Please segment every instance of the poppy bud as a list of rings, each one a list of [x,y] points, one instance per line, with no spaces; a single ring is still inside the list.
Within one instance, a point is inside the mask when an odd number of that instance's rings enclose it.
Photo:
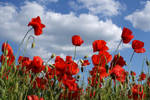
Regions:
[[[53,53],[51,56],[51,58],[54,58],[56,55]]]
[[[31,46],[31,48],[35,48],[35,42],[33,42]]]
[[[57,80],[57,76],[55,74],[54,76],[54,80]]]
[[[120,53],[118,53],[117,57],[118,55],[118,59],[120,57]]]
[[[105,83],[104,77],[103,79],[102,77],[102,82]]]
[[[82,76],[78,75],[77,78],[78,79]]]
[[[48,65],[53,68],[54,68],[56,67],[52,64]]]
[[[105,65],[106,71],[108,74],[109,72],[109,65],[107,64]]]
[[[48,72],[48,66],[46,66],[45,69],[46,72]]]
[[[147,66],[150,66],[150,63],[147,59],[146,62]]]
[[[84,70],[83,65],[81,68],[81,72],[85,71]]]
[[[17,69],[17,67],[15,65],[14,68],[15,72]]]
[[[90,86],[92,82],[89,78],[88,82],[89,80],[89,84]]]
[[[84,55],[84,59],[88,58],[87,54],[85,57]]]
[[[99,72],[98,74],[97,72],[97,76],[100,76]]]
[[[81,59],[80,60],[80,61],[83,65],[84,61]]]
[[[8,51],[7,48],[4,52],[4,55],[7,56],[8,55]]]

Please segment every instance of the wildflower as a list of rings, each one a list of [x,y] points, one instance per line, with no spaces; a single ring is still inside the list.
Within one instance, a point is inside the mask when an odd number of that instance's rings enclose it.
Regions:
[[[100,51],[98,55],[94,54],[92,57],[92,61],[95,66],[99,65],[104,66],[111,61],[112,57],[107,51]]]
[[[37,77],[33,85],[34,89],[36,86],[41,89],[46,89],[46,84],[47,86],[48,80],[46,79]]]
[[[32,26],[34,29],[34,33],[37,37],[38,36],[42,34],[42,28],[46,27],[45,26],[45,25],[41,23],[41,20],[39,16],[35,17],[37,18],[31,18],[33,19],[29,22],[28,26]]]
[[[34,56],[32,61],[31,64],[31,68],[32,72],[37,73],[38,73],[45,69],[45,66],[43,64],[43,59],[42,61],[41,57],[37,56]]]
[[[125,64],[126,66],[126,63],[123,58],[122,56],[115,55],[113,59],[113,61],[112,59],[110,66],[111,64],[111,68],[116,65],[120,65],[122,68]]]
[[[106,42],[103,40],[95,40],[93,43],[93,52],[100,51],[105,51],[109,49],[106,45]]]
[[[124,82],[126,77],[127,72],[119,65],[115,65],[110,72],[113,79],[116,79],[121,82]]]
[[[132,90],[132,95],[129,96],[129,97],[134,99],[135,100],[139,100],[139,98],[142,99],[143,98],[144,99],[145,94],[143,92],[143,86],[138,84],[139,85],[136,84],[132,87],[131,92]]]
[[[27,98],[29,100],[44,100],[44,98],[39,98],[38,96],[34,95],[28,95]]]
[[[83,60],[82,66],[86,66],[90,64],[88,60]]]
[[[13,55],[13,50],[9,44],[5,42],[2,44],[2,50],[3,54],[5,52],[7,52],[7,54],[5,54],[10,56]]]
[[[132,76],[136,76],[136,73],[132,71],[131,70],[131,74]]]
[[[147,75],[143,72],[142,72],[139,77],[139,81],[145,80],[146,76]]]
[[[146,51],[144,47],[143,49],[144,45],[144,42],[138,40],[134,40],[132,43],[132,47],[134,50],[134,52],[139,53],[144,53]]]
[[[132,31],[129,29],[124,27],[122,33],[121,37],[124,44],[125,43],[126,44],[130,42],[134,37],[132,34]]]
[[[84,42],[82,39],[79,35],[74,35],[72,38],[72,44],[76,46],[79,46],[83,44],[81,43],[85,43]]]
[[[13,56],[13,51],[11,47],[8,43],[7,44],[6,42],[2,44],[2,51],[3,53],[0,58],[0,62],[3,64],[6,60],[8,66],[10,66],[14,63],[15,59],[14,54]]]

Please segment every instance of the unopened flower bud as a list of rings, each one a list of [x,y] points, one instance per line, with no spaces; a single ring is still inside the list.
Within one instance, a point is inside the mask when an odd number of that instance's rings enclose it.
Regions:
[[[48,65],[53,68],[54,68],[56,67],[52,64]]]
[[[57,76],[55,75],[54,74],[54,79],[57,80]]]
[[[8,50],[6,48],[5,53],[4,55],[7,56],[8,54]]]
[[[45,70],[47,74],[48,71],[48,66],[45,66]]]
[[[80,60],[80,61],[83,65],[84,61],[81,59]]]
[[[84,59],[88,58],[87,54],[85,57],[84,55]]]
[[[102,77],[102,82],[105,83],[104,77],[103,79]]]
[[[56,55],[53,53],[51,56],[51,58],[54,58]]]
[[[120,57],[120,53],[118,53],[117,57],[118,55],[118,59]]]
[[[147,59],[146,62],[147,66],[150,66],[150,63]]]
[[[81,72],[85,71],[84,70],[83,66],[81,66]]]
[[[14,70],[16,71],[17,70],[17,66],[14,66]]]
[[[31,46],[31,48],[35,48],[35,42],[33,42]]]
[[[105,65],[106,71],[108,74],[109,72],[109,65],[107,64]]]
[[[80,77],[80,75],[78,75],[77,78],[78,80]]]
[[[92,81],[90,79],[88,80],[90,85],[91,85]]]

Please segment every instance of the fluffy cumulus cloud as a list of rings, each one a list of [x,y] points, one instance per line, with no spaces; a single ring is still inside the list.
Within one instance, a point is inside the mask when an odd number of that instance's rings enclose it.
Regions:
[[[145,5],[144,9],[140,10],[137,10],[131,14],[125,17],[125,19],[131,22],[135,28],[142,29],[140,30],[146,31],[150,31],[150,1],[147,1]]]
[[[35,0],[38,2],[43,3],[47,3],[54,2],[55,3],[59,1],[60,0]]]
[[[33,49],[29,49],[29,45],[26,53],[31,55],[32,56],[37,56],[35,55],[41,56],[45,59],[49,57],[53,53],[55,53],[64,57],[64,55],[69,55],[73,56],[74,48],[74,47],[71,42],[71,37],[76,34],[81,36],[84,40],[84,44],[80,47],[77,48],[78,54],[77,52],[77,56],[82,55],[91,55],[92,53],[92,42],[95,40],[103,39],[104,40],[109,41],[114,43],[114,46],[110,45],[110,49],[114,47],[118,42],[120,39],[121,32],[121,28],[116,25],[110,20],[105,20],[107,21],[100,20],[97,16],[89,14],[81,14],[77,16],[73,13],[72,12],[68,14],[63,14],[55,12],[50,11],[46,11],[44,7],[39,4],[35,2],[24,2],[26,3],[19,8],[19,9],[11,5],[0,5],[0,31],[0,39],[12,40],[16,43],[19,43],[25,34],[25,32],[30,28],[26,26],[32,18],[38,16],[40,16],[42,21],[46,26],[47,27],[43,29],[43,34],[40,36],[35,36],[36,40],[36,47]],[[33,31],[29,34],[33,35]],[[32,42],[32,40],[29,41]]]
[[[73,2],[73,1],[69,3],[73,8],[78,9],[84,8],[88,9],[90,13],[95,14],[101,14],[103,16],[109,16],[118,15],[119,11],[122,9],[121,5],[118,1],[114,0],[94,0],[94,3],[93,0],[77,0],[77,3]]]

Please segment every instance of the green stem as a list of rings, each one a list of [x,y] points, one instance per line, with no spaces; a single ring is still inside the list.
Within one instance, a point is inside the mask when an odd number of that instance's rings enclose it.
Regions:
[[[133,50],[132,56],[131,54],[130,60],[128,65],[129,67],[129,72],[130,70],[130,65],[133,58],[135,52]]]
[[[26,46],[24,50],[23,57],[25,55],[28,43],[28,42],[30,39],[31,38],[32,38],[34,43],[35,41],[35,40],[34,36],[30,35],[27,40],[26,42]]]
[[[120,45],[121,45],[122,41],[122,38],[117,46],[116,50],[114,52],[114,56],[115,54],[118,50]]]
[[[132,55],[131,56],[129,64],[130,64],[133,58],[135,52],[133,51]]]
[[[23,38],[20,44],[19,43],[19,47],[17,51],[16,58],[18,56],[21,46],[23,43],[28,34],[33,28],[33,27],[29,29]]]
[[[76,54],[76,45],[75,47],[74,56],[73,60],[75,60]]]
[[[47,66],[48,62],[53,58],[50,57],[47,61],[45,65],[46,66]]]

